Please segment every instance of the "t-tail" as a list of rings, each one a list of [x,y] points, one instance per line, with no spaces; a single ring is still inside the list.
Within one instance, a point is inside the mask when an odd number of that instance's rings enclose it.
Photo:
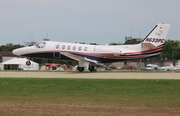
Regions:
[[[147,47],[151,48],[152,49],[163,45],[166,40],[167,35],[170,27],[170,24],[169,24],[160,23],[156,25],[150,33],[146,36],[142,42],[142,47],[146,46]]]

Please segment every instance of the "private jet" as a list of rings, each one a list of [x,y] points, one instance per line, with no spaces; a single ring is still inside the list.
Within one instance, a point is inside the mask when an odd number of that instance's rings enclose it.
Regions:
[[[65,60],[75,60],[79,62],[77,69],[81,72],[84,71],[85,64],[88,64],[88,68],[90,72],[96,71],[95,70],[95,65],[99,63],[107,63],[123,61],[138,59],[142,59],[152,57],[158,56],[162,50],[165,41],[171,24],[159,23],[152,30],[144,39],[141,43],[132,45],[92,45],[86,44],[70,43],[64,42],[46,41],[42,41],[32,46],[28,46],[16,49],[12,51],[14,55],[25,57],[30,57],[47,58]],[[28,60],[27,62],[28,65],[31,64]]]

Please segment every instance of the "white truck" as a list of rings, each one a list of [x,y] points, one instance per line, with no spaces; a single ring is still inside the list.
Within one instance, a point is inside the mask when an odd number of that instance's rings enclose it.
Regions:
[[[151,70],[149,71],[153,70],[158,67],[156,64],[147,64],[147,67],[146,65],[145,70]]]

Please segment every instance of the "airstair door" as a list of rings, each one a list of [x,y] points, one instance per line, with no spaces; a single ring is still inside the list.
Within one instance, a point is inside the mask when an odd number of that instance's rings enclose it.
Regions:
[[[61,47],[60,44],[55,44],[54,50],[53,54],[54,58],[61,58],[61,54],[60,51]]]

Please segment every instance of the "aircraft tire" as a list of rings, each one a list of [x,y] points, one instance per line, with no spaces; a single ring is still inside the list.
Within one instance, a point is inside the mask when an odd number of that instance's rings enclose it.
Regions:
[[[89,68],[88,68],[90,72],[91,72],[95,71],[95,67],[93,66],[89,66]]]
[[[29,66],[31,65],[31,61],[29,59],[27,62],[26,60],[26,65]]]
[[[84,71],[84,67],[77,67],[77,69],[79,72],[83,72]]]

